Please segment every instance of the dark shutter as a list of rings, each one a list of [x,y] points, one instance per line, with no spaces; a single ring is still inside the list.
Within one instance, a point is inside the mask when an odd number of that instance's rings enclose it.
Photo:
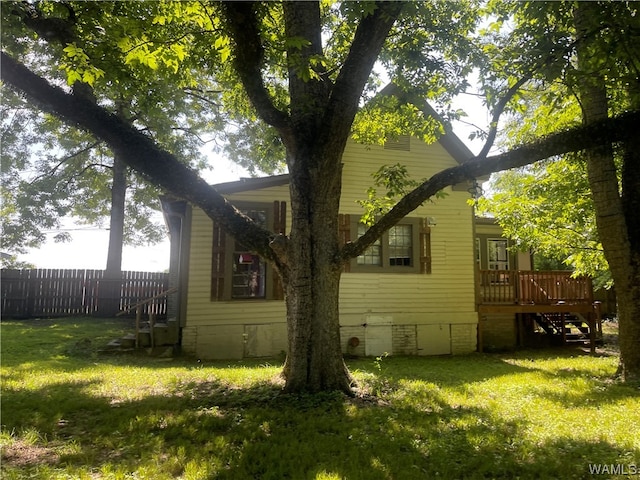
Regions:
[[[286,202],[274,201],[273,206],[273,220],[274,218],[273,233],[286,235]],[[273,280],[272,297],[275,300],[284,300],[284,289],[279,275],[275,269],[272,276]]]
[[[420,269],[422,274],[431,274],[432,272],[431,241],[431,230],[428,224],[428,220],[425,218],[421,219],[420,242]]]
[[[349,214],[339,214],[339,238],[340,246],[343,246],[347,243],[351,241],[351,233],[350,231],[351,227],[350,222],[351,222]],[[344,265],[344,272],[350,272],[350,262],[346,262]]]
[[[223,229],[214,223],[213,232],[212,265],[211,300],[214,301],[219,301],[224,299],[224,287],[225,265],[225,251],[226,235]]]
[[[273,215],[274,219],[273,232],[277,234],[286,234],[286,202],[273,201],[274,214]]]

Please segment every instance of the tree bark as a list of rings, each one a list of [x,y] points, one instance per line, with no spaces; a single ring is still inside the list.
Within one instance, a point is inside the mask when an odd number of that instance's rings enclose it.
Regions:
[[[99,281],[98,308],[98,315],[102,317],[112,317],[120,311],[120,292],[122,284],[122,271],[121,267],[122,261],[124,227],[125,205],[125,199],[127,186],[126,179],[126,165],[116,153],[112,172],[113,178],[112,183],[109,239],[106,269],[103,278]]]
[[[623,142],[622,195],[619,182],[613,146],[609,144],[590,149],[585,152],[588,177],[596,215],[596,222],[600,239],[616,288],[618,307],[620,358],[619,372],[624,381],[640,381],[640,232],[638,228],[637,211],[640,193],[640,160],[638,150],[640,143],[636,135],[631,135]],[[577,47],[579,75],[579,92],[583,116],[583,123],[588,126],[607,119],[609,112],[606,86],[599,72],[591,67],[591,51],[589,25],[598,14],[597,4],[578,2],[574,12],[574,18],[577,34]]]
[[[107,260],[105,276],[108,278],[119,278],[121,274],[124,234],[125,210],[125,205],[127,185],[127,164],[117,155],[115,155],[112,173],[111,203],[110,220],[109,240]]]
[[[342,265],[338,260],[338,216],[341,182],[341,170],[339,160],[343,152],[338,148],[332,152],[322,151],[323,161],[328,162],[331,156],[336,169],[330,174],[322,170],[295,167],[290,175],[290,187],[292,210],[292,222],[289,247],[292,261],[288,264],[287,277],[285,283],[289,348],[284,370],[286,382],[285,390],[291,392],[336,390],[351,393],[352,380],[342,356],[339,327],[339,287]],[[302,157],[295,165],[319,162],[310,151],[304,162]]]
[[[640,217],[638,213],[640,209],[640,140],[636,138],[623,144],[622,203],[627,226],[629,245],[630,249],[628,261],[624,269],[627,276],[627,288],[622,292],[616,287],[618,297],[619,319],[619,339],[621,355],[620,370],[623,379],[628,382],[640,382]],[[618,281],[614,276],[614,282]]]

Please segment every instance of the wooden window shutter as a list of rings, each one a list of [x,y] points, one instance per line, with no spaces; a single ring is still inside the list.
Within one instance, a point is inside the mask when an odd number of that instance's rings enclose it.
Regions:
[[[273,229],[274,233],[279,234],[286,235],[286,202],[274,201],[273,206],[273,216],[274,222]],[[274,268],[273,277],[272,275],[273,281],[272,298],[275,300],[284,300],[284,289],[279,275]]]
[[[279,234],[286,235],[286,202],[274,201],[273,205],[274,211],[274,222],[273,229],[274,233]]]
[[[350,224],[351,220],[349,214],[339,214],[339,238],[340,246],[343,246],[347,243],[351,241]],[[344,265],[344,272],[350,272],[350,262],[346,262]]]
[[[422,274],[431,274],[432,272],[431,241],[431,230],[428,224],[428,220],[425,218],[421,219],[420,240],[420,269]]]
[[[213,234],[212,266],[211,299],[213,301],[219,301],[224,299],[224,287],[225,265],[225,251],[226,235],[223,229],[214,223]]]

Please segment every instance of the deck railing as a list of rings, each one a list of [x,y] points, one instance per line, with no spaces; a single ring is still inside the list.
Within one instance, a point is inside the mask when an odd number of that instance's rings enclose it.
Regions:
[[[479,275],[478,304],[533,304],[548,305],[562,303],[593,303],[593,291],[591,279],[587,277],[572,277],[571,272],[561,271],[522,271],[500,270],[480,270]]]

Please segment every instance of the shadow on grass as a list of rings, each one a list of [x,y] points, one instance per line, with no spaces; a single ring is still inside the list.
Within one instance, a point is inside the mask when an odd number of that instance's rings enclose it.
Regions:
[[[587,442],[570,438],[536,441],[527,436],[527,424],[523,421],[506,421],[487,409],[476,406],[460,406],[447,401],[436,388],[423,388],[418,401],[393,401],[377,404],[361,399],[347,399],[337,394],[284,396],[277,384],[265,382],[241,389],[211,379],[204,381],[189,381],[176,385],[174,390],[162,395],[150,395],[138,400],[115,402],[110,398],[93,395],[97,382],[60,383],[32,390],[3,390],[3,429],[18,431],[31,427],[39,432],[47,446],[59,452],[55,468],[100,471],[109,468],[133,472],[140,468],[158,468],[168,479],[198,471],[198,478],[235,479],[315,478],[321,475],[352,479],[495,478],[587,478],[589,463],[618,464],[621,458],[640,459],[640,451],[625,451],[605,441]],[[37,475],[39,464],[25,466],[10,455],[5,455],[3,470],[20,469],[23,475]],[[498,368],[497,375],[519,372],[520,368],[506,364]],[[409,380],[397,373],[391,381]]]
[[[594,375],[594,370],[586,367],[581,368],[575,364],[579,357],[594,358],[587,354],[569,350],[562,352],[523,351],[512,355],[472,354],[463,356],[421,357],[389,357],[381,360],[359,359],[349,363],[352,370],[365,372],[378,379],[377,388],[382,392],[394,390],[402,388],[401,383],[414,382],[425,382],[439,388],[446,388],[464,394],[468,392],[470,385],[504,377],[507,382],[515,375],[532,374],[530,385],[523,385],[527,393],[557,403],[559,408],[595,407],[625,400],[639,398],[639,390],[632,385],[620,384],[612,376],[602,375]],[[568,365],[557,369],[545,369],[539,366],[538,360],[557,360],[560,365]],[[561,391],[556,387],[559,382],[570,382],[576,387]],[[536,385],[536,377],[541,377],[543,381]]]
[[[17,376],[33,371],[49,370],[67,373],[71,373],[85,369],[89,366],[98,365],[145,367],[156,369],[181,367],[188,368],[201,368],[205,365],[218,367],[257,366],[269,361],[279,363],[273,359],[264,359],[233,361],[214,361],[202,363],[196,358],[178,355],[172,358],[159,358],[149,356],[145,350],[119,352],[100,352],[109,342],[135,330],[135,321],[131,319],[102,319],[80,318],[17,320],[2,320],[2,366],[6,368],[7,374]]]
[[[2,428],[18,437],[26,431],[36,431],[39,437],[32,441],[55,454],[55,460],[23,462],[10,443],[5,449],[2,469],[8,478],[51,478],[51,468],[62,476],[83,470],[87,477],[98,472],[120,472],[122,478],[298,479],[331,478],[364,479],[485,478],[589,478],[588,464],[640,463],[640,449],[626,450],[602,439],[589,441],[566,437],[535,438],[525,417],[507,421],[495,408],[458,403],[445,396],[444,388],[465,396],[470,385],[531,373],[561,379],[577,372],[550,372],[525,363],[509,363],[510,357],[478,354],[460,357],[363,359],[350,362],[351,369],[362,374],[380,388],[380,401],[366,398],[347,399],[337,394],[284,396],[278,384],[262,380],[242,389],[218,378],[206,367],[202,376],[188,374],[197,364],[194,359],[179,359],[167,362],[133,356],[99,357],[96,361],[112,365],[148,368],[148,372],[166,367],[181,368],[183,377],[154,391],[152,381],[146,394],[129,401],[101,394],[101,379],[69,381],[25,388],[13,382],[3,389]],[[12,334],[31,335],[28,339],[16,340],[12,354],[3,351],[3,367],[9,376],[27,375],[39,368],[72,373],[94,363],[96,358],[81,358],[63,353],[85,332],[73,326],[70,333],[55,328],[35,334],[17,324]],[[562,405],[622,400],[635,394],[632,390],[594,380],[581,393],[570,392],[534,391]],[[211,362],[210,367],[258,366],[260,362]],[[533,352],[532,359],[557,358],[557,353]],[[33,347],[24,354],[16,350],[20,343]]]

